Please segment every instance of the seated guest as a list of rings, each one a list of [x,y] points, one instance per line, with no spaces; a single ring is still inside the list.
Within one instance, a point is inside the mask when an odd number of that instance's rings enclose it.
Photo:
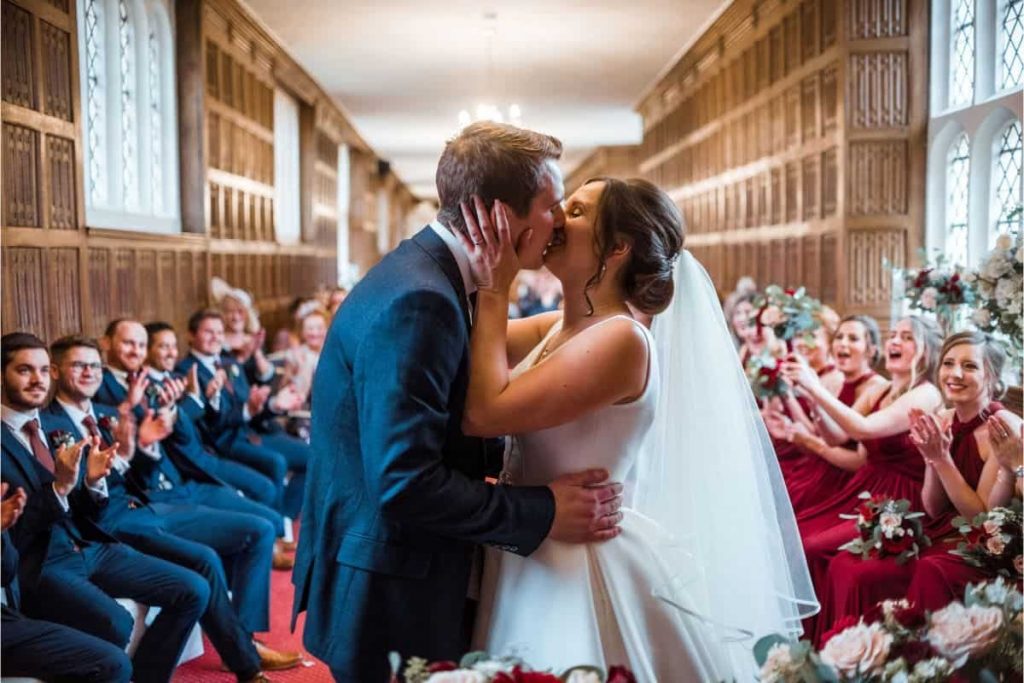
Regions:
[[[108,364],[104,370],[103,382],[95,398],[100,403],[119,406],[119,411],[131,411],[141,420],[147,407],[166,414],[166,418],[174,424],[172,436],[144,454],[150,456],[132,459],[131,470],[150,501],[197,505],[260,516],[272,523],[276,536],[283,536],[284,523],[280,514],[263,504],[243,497],[205,468],[216,459],[203,449],[189,414],[200,415],[195,396],[182,404],[185,409],[177,412],[177,402],[185,383],[177,378],[162,380],[152,375],[149,367],[143,366],[148,340],[146,329],[136,321],[121,319],[111,322],[104,338]],[[294,558],[279,551],[275,558],[275,568],[290,569]],[[157,393],[150,400],[147,389],[155,389]],[[197,376],[197,367],[193,366],[190,376]],[[198,394],[198,387],[190,393]]]
[[[814,422],[809,428],[804,422],[791,420],[787,414],[774,413],[765,417],[774,439],[786,440],[796,446],[809,457],[802,462],[799,473],[793,471],[786,480],[794,510],[798,513],[808,506],[828,498],[846,484],[852,473],[862,465],[864,456],[855,440],[844,440],[846,436],[823,413],[808,404]],[[879,358],[880,335],[877,324],[872,318],[865,316],[851,316],[840,322],[831,345],[832,355],[841,374],[842,383],[838,388],[837,398],[845,405],[852,407],[859,398],[868,391],[878,391],[886,382],[870,368]],[[819,380],[819,374],[804,367],[801,382],[810,383]],[[831,393],[835,393],[835,387],[828,387]]]
[[[185,417],[176,422],[173,438],[189,451],[193,460],[202,463],[204,469],[221,480],[243,492],[248,497],[270,508],[274,507],[277,495],[275,485],[264,475],[251,468],[224,457],[219,457],[203,444],[203,417],[207,406],[198,379],[198,365],[194,365],[186,378],[187,391],[185,397],[180,401]],[[167,322],[151,322],[145,326],[148,341],[147,360],[150,367],[150,380],[154,382],[166,381],[172,377],[182,377],[173,371],[179,359],[178,343],[175,331]],[[204,458],[199,454],[200,449],[209,456]],[[102,388],[97,397],[103,397]]]
[[[215,277],[211,281],[211,295],[222,315],[225,329],[223,352],[232,355],[245,371],[248,381],[252,384],[269,384],[274,378],[275,368],[262,351],[267,332],[261,325],[250,294],[244,290],[231,287],[227,282]]]
[[[142,637],[132,660],[134,681],[168,681],[196,622],[207,607],[209,588],[201,576],[177,564],[138,552],[105,533],[96,522],[107,494],[105,482],[118,443],[104,449],[95,438],[81,438],[73,446],[55,441],[62,435],[47,431],[40,423],[40,408],[46,404],[51,378],[50,358],[42,341],[30,334],[14,333],[2,336],[2,428],[0,476],[4,482],[29,494],[25,513],[10,535],[21,555],[19,578],[24,598],[21,605],[25,615],[75,628],[124,649],[133,631],[134,619],[114,598],[130,598],[161,610]],[[70,354],[62,359],[69,385],[99,383],[101,366],[98,354]]]
[[[214,445],[220,453],[257,470],[269,477],[279,488],[279,509],[287,518],[297,516],[301,503],[306,465],[309,455],[308,445],[284,433],[275,420],[276,415],[298,408],[301,397],[293,390],[286,388],[273,398],[269,398],[269,387],[251,387],[239,365],[229,355],[223,355],[224,324],[221,314],[206,308],[195,313],[189,320],[190,352],[177,366],[178,373],[186,374],[197,364],[200,384],[205,395],[212,384],[218,388],[209,394],[207,417],[210,434],[214,435]],[[286,489],[284,483],[288,469],[294,473]]]
[[[20,598],[17,582],[18,553],[7,532],[14,525],[24,508],[27,498],[21,488],[7,498],[8,485],[4,482],[0,487],[0,497],[6,497],[0,505],[0,549],[2,556],[0,579],[5,599],[0,609],[0,650],[4,674],[8,676],[91,683],[128,683],[131,677],[131,662],[123,650],[106,641],[59,624],[27,618],[18,611]]]
[[[260,515],[237,510],[257,505],[240,497],[225,487],[184,480],[160,442],[170,434],[166,414],[156,415],[148,408],[137,432],[137,445],[121,424],[134,421],[130,409],[122,413],[92,401],[102,379],[101,373],[77,378],[69,372],[70,362],[99,363],[99,347],[90,338],[71,336],[55,341],[51,348],[53,374],[57,383],[55,398],[41,416],[47,431],[61,430],[78,437],[92,436],[106,443],[128,440],[129,450],[114,459],[113,470],[104,478],[110,497],[98,516],[100,527],[142,552],[186,566],[205,578],[210,596],[209,607],[202,615],[201,624],[229,668],[243,681],[261,680],[260,668],[287,668],[298,664],[298,655],[256,650],[251,633],[269,629],[269,574],[274,535],[273,525]],[[135,468],[141,460],[149,461],[144,469]],[[230,581],[224,565],[231,567]]]
[[[981,332],[963,332],[952,336],[946,341],[939,371],[939,383],[948,404],[953,408],[937,416],[921,413],[913,414],[911,434],[927,465],[923,501],[931,519],[947,521],[956,513],[970,520],[980,513],[992,508],[1007,505],[1015,493],[1014,484],[1022,456],[1020,440],[1009,437],[1020,434],[1022,420],[991,398],[1002,393],[999,379],[1006,357],[1001,345]],[[944,538],[935,540],[915,564],[906,597],[924,609],[937,610],[954,600],[962,599],[967,585],[993,578],[982,569],[971,566],[951,552],[960,536],[947,526],[942,529]]]
[[[931,413],[941,405],[941,395],[931,380],[937,363],[941,339],[937,325],[933,321],[916,316],[907,316],[895,325],[886,344],[886,368],[893,380],[881,390],[865,394],[850,408],[816,382],[807,380],[808,373],[797,363],[784,363],[783,372],[787,379],[797,384],[846,435],[862,443],[863,462],[845,486],[828,498],[805,508],[796,515],[812,580],[819,595],[825,590],[828,563],[840,552],[838,548],[855,537],[857,533],[854,520],[839,519],[839,515],[852,513],[861,502],[859,495],[866,490],[875,495],[909,500],[913,509],[923,511],[921,496],[925,467],[910,437],[910,410],[914,407]]]
[[[297,332],[301,341],[300,345],[286,351],[283,356],[285,374],[283,383],[292,385],[302,398],[302,406],[308,409],[312,381],[330,321],[330,314],[315,302],[307,302],[298,312],[299,322]]]
[[[345,288],[340,286],[335,286],[330,292],[328,298],[327,307],[330,314],[333,317],[344,301],[349,291]]]

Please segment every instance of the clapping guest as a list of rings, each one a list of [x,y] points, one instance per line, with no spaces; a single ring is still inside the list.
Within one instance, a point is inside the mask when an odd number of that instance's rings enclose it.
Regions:
[[[298,664],[298,655],[256,650],[251,633],[269,629],[269,577],[274,538],[274,526],[261,515],[248,512],[258,504],[244,499],[220,484],[189,479],[161,443],[172,432],[166,417],[146,407],[136,442],[129,441],[130,449],[115,458],[112,471],[104,478],[110,499],[97,516],[100,526],[118,539],[146,553],[189,568],[202,577],[208,598],[200,622],[228,667],[242,681],[262,681],[261,668],[287,668]],[[52,344],[57,391],[53,402],[41,415],[47,431],[63,431],[81,439],[90,436],[108,444],[125,437],[115,435],[136,409],[127,398],[121,413],[92,401],[102,380],[100,372],[79,379],[68,372],[67,358],[98,365],[99,349],[95,342],[83,337],[65,337]],[[144,331],[140,324],[124,320],[115,331],[115,349],[124,349],[132,345],[145,347]],[[230,580],[224,565],[232,567]],[[123,343],[122,335],[133,343]]]
[[[4,591],[5,601],[0,610],[0,653],[2,657],[4,674],[8,676],[92,683],[128,683],[132,671],[131,662],[123,650],[104,640],[59,624],[27,618],[19,610],[20,596],[17,583],[18,553],[8,533],[24,510],[28,497],[21,488],[8,496],[9,488],[6,482],[0,485],[0,519],[2,562],[0,569],[0,583]]]
[[[218,277],[211,280],[211,294],[222,315],[225,331],[224,336],[223,353],[230,354],[244,369],[250,384],[268,384],[274,379],[274,367],[264,354],[263,347],[266,340],[266,331],[260,324],[259,317],[249,293],[244,290],[232,287]]]
[[[194,365],[185,377],[186,391],[179,403],[184,413],[177,421],[172,439],[189,452],[192,459],[200,463],[204,469],[229,485],[243,492],[245,496],[273,509],[277,500],[277,489],[271,480],[256,470],[210,451],[210,447],[204,446],[206,424],[204,418],[206,402],[198,377],[199,365]],[[152,322],[145,325],[148,341],[147,356],[151,380],[158,381],[181,376],[173,371],[179,359],[178,341],[174,329],[166,322]]]
[[[337,286],[330,291],[328,298],[327,307],[330,314],[333,317],[344,301],[348,294],[348,291],[345,287]]]
[[[297,333],[301,341],[300,345],[287,350],[283,353],[284,367],[284,386],[292,385],[302,398],[302,405],[308,407],[313,376],[319,359],[330,321],[330,313],[313,301],[309,301],[300,308],[297,314],[298,320]]]
[[[80,436],[74,444],[53,441],[65,435],[47,429],[40,421],[50,388],[51,360],[43,341],[26,333],[12,333],[2,337],[3,385],[3,430],[1,475],[4,482],[29,494],[25,512],[11,535],[22,556],[19,568],[24,614],[86,632],[121,649],[126,647],[135,625],[132,616],[113,599],[126,597],[161,610],[146,630],[132,658],[134,681],[169,681],[192,628],[207,606],[210,591],[201,577],[178,564],[146,555],[118,542],[96,524],[102,510],[109,503],[106,479],[119,444],[109,439],[106,446],[93,436]],[[99,385],[102,367],[97,349],[65,348],[53,361],[53,375],[63,374],[67,385],[66,396],[94,426],[97,422],[84,388]]]
[[[897,499],[909,499],[914,510],[922,510],[921,494],[924,477],[924,465],[910,437],[910,409],[915,408],[928,412],[934,412],[941,404],[941,395],[932,381],[937,363],[941,338],[937,325],[931,320],[909,315],[895,325],[886,344],[886,368],[892,378],[890,383],[872,392],[865,392],[852,407],[846,405],[811,377],[805,366],[787,361],[782,370],[786,378],[800,387],[846,436],[860,442],[856,472],[846,485],[829,497],[800,511],[797,516],[809,569],[819,595],[824,590],[828,564],[839,552],[838,547],[857,536],[854,521],[840,519],[838,515],[852,513],[861,501],[859,496],[864,491]]]
[[[1003,392],[999,379],[1006,357],[1000,344],[987,335],[976,332],[961,332],[946,340],[939,369],[939,384],[950,409],[937,415],[915,412],[912,416],[912,437],[927,465],[923,496],[925,508],[929,515],[929,529],[937,537],[914,566],[907,597],[923,609],[936,610],[962,597],[966,586],[990,578],[984,570],[969,565],[961,558],[950,553],[956,544],[945,541],[958,538],[949,525],[950,519],[957,514],[969,520],[991,508],[1006,505],[1014,494],[1015,471],[1022,456],[1020,439],[1012,439],[1009,435],[1019,435],[1023,424],[1020,418],[992,399]],[[1004,463],[1008,455],[1013,469],[1008,471]]]

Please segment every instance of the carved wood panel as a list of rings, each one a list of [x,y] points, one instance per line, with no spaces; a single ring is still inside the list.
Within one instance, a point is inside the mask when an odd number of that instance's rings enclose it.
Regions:
[[[35,38],[32,14],[7,0],[2,1],[2,20],[0,24],[2,32],[2,94],[3,100],[25,108],[35,108],[36,96],[36,81],[34,71]]]
[[[45,283],[43,267],[43,250],[39,248],[11,248],[5,250],[3,271],[4,297],[3,332],[26,331],[45,338],[47,333],[45,310]]]
[[[88,250],[89,278],[89,290],[91,307],[91,315],[88,319],[89,327],[85,332],[95,335],[102,331],[102,327],[112,318],[112,284],[110,261],[110,250],[106,248],[99,248],[93,247]]]
[[[3,224],[9,226],[39,227],[41,223],[38,161],[39,157],[39,133],[30,128],[5,122],[2,127],[3,135],[3,153],[2,158],[4,171]]]
[[[905,36],[907,32],[906,0],[848,0],[849,12],[849,35],[851,39],[867,39]]]
[[[48,250],[51,288],[44,294],[50,316],[48,338],[53,340],[66,335],[82,332],[82,323],[79,303],[81,299],[79,268],[79,252],[77,248],[52,248]]]
[[[903,127],[908,124],[909,109],[908,94],[908,54],[903,51],[874,51],[850,54],[848,76],[849,81],[848,98],[850,110],[850,125],[854,128],[888,128]]]
[[[861,306],[875,306],[888,304],[891,294],[892,271],[883,264],[887,260],[898,268],[906,263],[906,233],[903,229],[891,230],[875,230],[852,230],[848,233],[849,273],[848,291],[850,304]]]
[[[75,160],[75,144],[73,140],[46,134],[47,160],[49,168],[49,190],[48,194],[49,208],[49,227],[62,230],[74,230],[78,229],[77,214]]]
[[[42,63],[44,104],[43,111],[48,115],[71,121],[73,117],[71,57],[71,37],[69,33],[44,21],[39,22],[42,41]]]
[[[137,288],[136,304],[131,315],[144,322],[152,320],[157,316],[160,309],[160,300],[165,294],[158,289],[157,252],[151,249],[137,251],[135,265]]]
[[[849,148],[848,181],[849,212],[850,216],[895,214],[905,214],[907,210],[907,194],[908,176],[906,139],[890,141],[861,141],[851,142]]]
[[[137,296],[137,280],[135,271],[136,263],[136,255],[134,250],[130,248],[115,248],[113,252],[111,274],[111,315],[109,319],[121,317],[134,317],[138,308],[138,301],[141,297]]]

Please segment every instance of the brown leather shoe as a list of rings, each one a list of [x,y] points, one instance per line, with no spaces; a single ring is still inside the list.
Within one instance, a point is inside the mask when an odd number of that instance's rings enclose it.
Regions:
[[[283,552],[275,551],[273,555],[272,565],[274,570],[289,570],[293,568],[295,560],[293,556]]]
[[[276,671],[294,668],[300,664],[302,660],[301,653],[295,652],[287,652],[275,650],[263,644],[256,640],[253,642],[259,656],[261,664],[261,668],[266,671]]]

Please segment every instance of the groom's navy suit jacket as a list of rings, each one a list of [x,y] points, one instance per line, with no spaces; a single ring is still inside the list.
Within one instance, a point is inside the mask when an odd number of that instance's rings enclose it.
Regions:
[[[480,542],[526,556],[546,537],[554,516],[554,500],[549,488],[493,486],[484,482],[484,441],[462,434],[461,425],[468,375],[469,316],[464,286],[455,258],[429,226],[391,252],[355,287],[332,322],[313,382],[311,456],[295,571],[295,614],[307,610],[303,644],[326,663],[340,680],[364,682],[388,680],[388,652],[436,659],[458,659],[466,647],[464,616],[473,549]]]

